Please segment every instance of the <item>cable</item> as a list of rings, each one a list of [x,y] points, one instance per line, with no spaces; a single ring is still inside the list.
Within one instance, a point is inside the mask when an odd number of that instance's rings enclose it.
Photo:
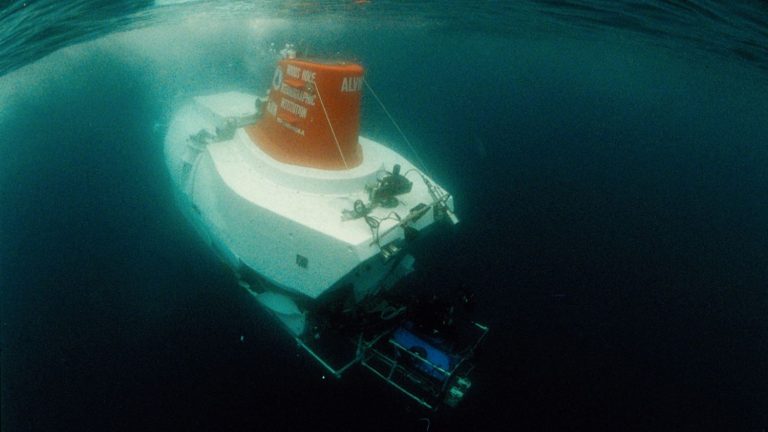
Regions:
[[[345,167],[345,169],[349,169],[343,153],[336,135],[332,125],[328,114],[318,87],[316,84],[314,87],[320,101],[320,103],[324,113],[336,145],[340,155],[343,163]]]
[[[425,174],[415,169],[410,169],[403,175],[407,177],[409,173],[414,172],[420,175],[431,196],[436,204],[438,203],[444,205],[450,197],[450,195],[437,185],[433,184]]]
[[[384,105],[383,103],[369,84],[367,79],[362,79],[368,89],[377,101],[391,121],[403,138],[418,161],[421,166],[423,170],[429,174],[429,172],[426,165],[420,156],[397,123]]]

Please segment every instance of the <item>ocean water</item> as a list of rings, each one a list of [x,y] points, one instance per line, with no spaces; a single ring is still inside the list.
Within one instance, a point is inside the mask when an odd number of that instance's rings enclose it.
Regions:
[[[765,430],[768,426],[768,7],[761,1],[413,1],[243,2],[211,1],[7,1],[0,11],[0,374],[2,431],[427,431],[456,430]],[[422,280],[437,292],[471,286],[479,300],[475,317],[492,328],[467,399],[456,410],[426,413],[360,370],[339,381],[323,379],[323,372],[250,303],[229,272],[197,237],[176,208],[162,158],[162,142],[170,116],[190,96],[214,90],[264,91],[271,80],[276,49],[291,41],[313,55],[359,60],[367,69],[367,78],[439,180],[455,195],[461,225],[417,256]],[[363,133],[409,153],[383,113],[368,95],[363,104]]]

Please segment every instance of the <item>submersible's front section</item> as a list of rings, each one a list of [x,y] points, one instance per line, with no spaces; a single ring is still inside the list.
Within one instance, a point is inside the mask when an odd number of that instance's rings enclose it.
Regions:
[[[409,244],[436,224],[455,220],[452,197],[411,162],[382,144],[359,136],[359,111],[364,69],[356,64],[300,60],[289,56],[278,63],[268,95],[264,98],[236,91],[197,97],[174,116],[165,143],[166,159],[182,210],[203,237],[238,276],[240,284],[284,325],[298,342],[337,377],[351,365],[361,363],[416,400],[431,408],[437,399],[454,400],[468,388],[468,377],[453,376],[466,369],[467,359],[453,358],[450,345],[418,335],[422,328],[409,318],[407,302],[393,300],[388,294],[412,268],[413,260],[407,253]],[[325,338],[343,339],[351,346],[348,360],[334,365],[333,354],[323,355]],[[430,382],[428,397],[408,386],[422,378]],[[431,356],[440,361],[430,367]],[[482,325],[477,342],[485,335]]]

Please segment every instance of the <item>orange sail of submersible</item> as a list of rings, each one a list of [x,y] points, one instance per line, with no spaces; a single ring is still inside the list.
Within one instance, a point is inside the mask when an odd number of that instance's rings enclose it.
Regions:
[[[324,63],[291,58],[281,60],[276,68],[266,104],[265,114],[257,124],[246,128],[247,132],[263,151],[278,161],[290,164],[329,170],[349,169],[358,166],[362,161],[362,150],[358,141],[363,69],[360,65],[349,63]]]

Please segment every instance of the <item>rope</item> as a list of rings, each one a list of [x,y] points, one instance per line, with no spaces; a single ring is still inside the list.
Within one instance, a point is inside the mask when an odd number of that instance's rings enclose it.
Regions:
[[[423,171],[430,177],[432,176],[427,169],[426,165],[422,159],[419,154],[403,132],[395,120],[384,105],[376,93],[368,83],[368,82],[365,78],[363,81],[368,89],[377,101],[385,113],[389,118],[392,122],[407,144],[421,166]]]
[[[349,169],[345,158],[336,135],[332,125],[328,114],[318,87],[319,86],[315,85],[315,90],[317,93],[319,100],[327,121],[336,145],[344,165],[345,169]]]

